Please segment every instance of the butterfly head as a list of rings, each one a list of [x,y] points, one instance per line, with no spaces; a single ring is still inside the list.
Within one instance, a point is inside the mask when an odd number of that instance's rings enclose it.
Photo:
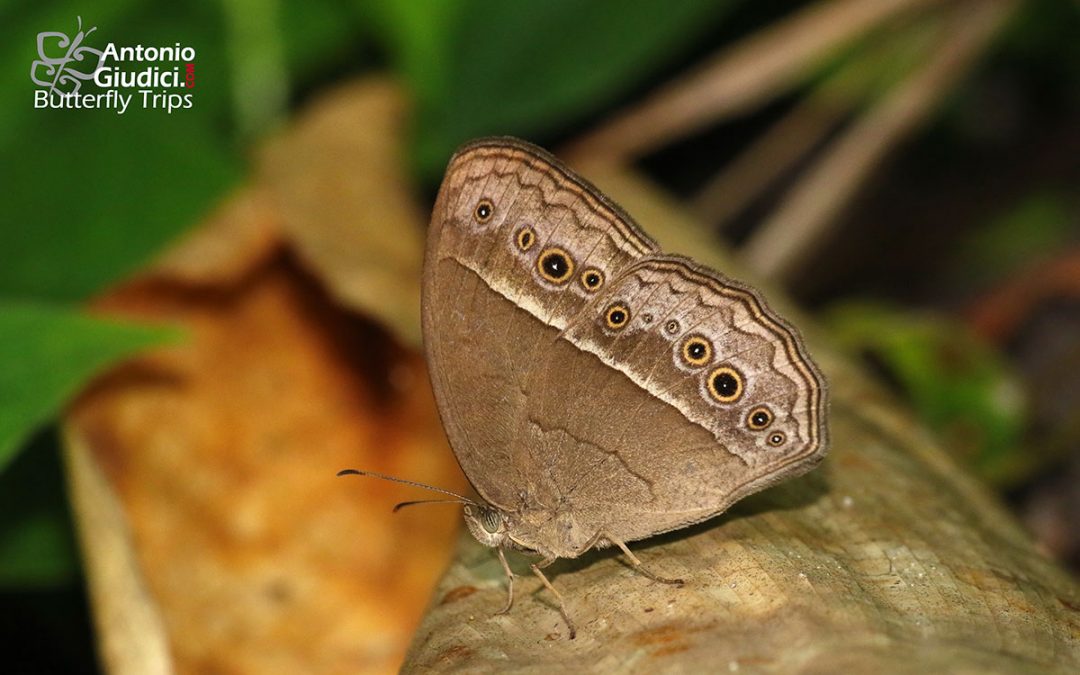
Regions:
[[[504,513],[490,505],[474,503],[464,505],[464,514],[466,523],[470,531],[479,542],[487,546],[496,547],[503,547],[511,545],[508,530],[508,521]]]

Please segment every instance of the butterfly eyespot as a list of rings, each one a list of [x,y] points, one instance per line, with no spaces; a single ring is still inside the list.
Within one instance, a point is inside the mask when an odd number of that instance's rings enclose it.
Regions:
[[[536,238],[534,230],[530,226],[525,226],[519,230],[516,237],[516,241],[518,248],[522,251],[527,251],[534,245]]]
[[[626,326],[630,318],[630,312],[623,304],[613,304],[606,309],[605,314],[605,322],[610,329],[616,330],[620,330]]]
[[[474,217],[478,223],[484,224],[490,221],[494,213],[494,204],[487,198],[480,200],[476,206],[474,212]]]
[[[778,447],[784,444],[786,440],[785,434],[781,432],[775,432],[769,436],[768,441],[769,445],[774,447]]]
[[[669,320],[666,324],[664,329],[667,334],[672,335],[676,335],[679,331],[680,326],[677,320]]]
[[[654,318],[653,314],[649,313],[645,313],[641,315],[641,319],[644,323],[648,324],[653,322]]]
[[[559,248],[550,248],[543,251],[537,259],[537,269],[543,278],[555,284],[562,284],[569,280],[574,270],[574,263],[567,252]]]
[[[722,366],[712,371],[707,378],[707,385],[709,392],[715,400],[721,403],[731,403],[737,401],[743,393],[743,378],[735,369],[728,366]]]
[[[758,406],[749,412],[746,419],[746,425],[753,430],[762,430],[768,427],[773,422],[773,416],[770,410],[764,406]]]
[[[693,366],[699,366],[707,364],[712,358],[712,346],[710,342],[700,335],[695,335],[686,339],[682,344],[681,353],[683,361],[688,365]]]
[[[594,291],[601,287],[604,281],[604,277],[602,272],[596,269],[587,269],[581,274],[580,279],[582,286],[589,291]]]

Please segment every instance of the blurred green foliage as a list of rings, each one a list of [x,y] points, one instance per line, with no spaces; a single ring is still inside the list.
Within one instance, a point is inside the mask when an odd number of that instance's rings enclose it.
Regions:
[[[0,347],[3,351],[4,363],[0,371],[0,392],[5,393],[0,411],[0,472],[6,466],[28,431],[48,420],[55,410],[91,376],[116,359],[140,349],[176,338],[177,332],[164,328],[92,318],[66,308],[0,301]]]
[[[477,0],[440,0],[432,12],[418,11],[419,2],[399,1],[366,3],[372,17],[392,41],[389,46],[418,103],[413,159],[425,179],[437,178],[451,152],[462,142],[481,135],[514,134],[533,138],[549,134],[598,107],[682,53],[738,3],[707,0],[626,2],[618,0],[523,2],[496,2]]]
[[[1017,452],[1025,420],[1025,401],[1022,387],[998,353],[971,333],[962,323],[935,315],[919,315],[880,303],[864,302],[847,302],[832,307],[826,315],[826,322],[836,342],[857,356],[869,357],[914,405],[920,418],[944,438],[960,460],[992,483],[1005,484],[1024,476],[1023,455]]]
[[[960,247],[958,257],[954,270],[956,286],[966,285],[977,288],[985,288],[1004,279],[1037,261],[1047,259],[1066,248],[1075,234],[1076,225],[1075,214],[1080,212],[1080,197],[1063,187],[1042,186],[1032,193],[1023,195],[1015,204],[1003,211],[994,214],[986,224],[972,233]]]

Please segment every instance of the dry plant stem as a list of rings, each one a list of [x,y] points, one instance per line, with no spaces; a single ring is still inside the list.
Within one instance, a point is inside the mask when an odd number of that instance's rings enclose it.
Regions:
[[[762,276],[783,279],[801,264],[827,234],[836,215],[891,150],[929,117],[935,107],[969,69],[1018,3],[1014,0],[978,0],[961,4],[953,10],[941,45],[925,66],[915,72],[857,122],[831,147],[746,245],[744,254],[750,267]]]
[[[816,60],[902,12],[914,10],[941,0],[838,0],[826,3],[816,3],[772,28],[761,31],[719,55],[696,71],[662,88],[650,97],[585,135],[561,152],[573,164],[576,159],[587,157],[591,160],[617,162],[630,160],[709,125],[776,96],[801,75]]]
[[[826,97],[812,96],[801,103],[752,144],[705,185],[694,198],[692,206],[704,220],[722,231],[746,208],[783,174],[795,165],[826,137],[848,110]]]
[[[910,36],[907,31],[897,31],[884,40],[878,40],[848,60],[842,68],[819,84],[791,110],[718,172],[700,191],[694,200],[694,209],[720,232],[754,201],[761,198],[767,189],[823,143],[827,136],[838,128],[870,94],[872,83],[866,72],[874,70],[872,63],[892,60],[895,56],[897,40],[906,41]],[[937,25],[942,21],[941,12],[926,12],[933,15]],[[917,23],[924,32],[926,21],[920,19]],[[924,57],[934,45],[928,44]]]

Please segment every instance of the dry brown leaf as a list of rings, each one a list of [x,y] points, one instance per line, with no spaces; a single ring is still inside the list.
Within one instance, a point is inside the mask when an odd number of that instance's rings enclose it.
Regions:
[[[157,603],[147,589],[121,503],[93,454],[81,437],[69,431],[65,436],[65,456],[69,478],[71,506],[78,518],[85,573],[90,582],[89,591],[94,610],[101,659],[115,675],[139,674],[148,675],[166,675],[174,671],[167,635]]]
[[[392,516],[388,506],[409,494],[397,486],[337,478],[337,469],[359,466],[461,488],[452,456],[445,446],[420,356],[398,346],[377,324],[341,311],[283,255],[252,271],[240,287],[203,291],[157,283],[121,289],[102,306],[111,313],[170,320],[188,328],[190,342],[131,362],[100,380],[69,415],[69,434],[100,463],[121,501],[145,584],[159,608],[179,672],[343,672],[353,669],[393,671],[441,567],[458,521],[452,509]],[[91,578],[100,613],[116,591],[107,578]],[[84,540],[91,551],[101,542],[89,531]],[[104,634],[119,626],[101,625]]]
[[[397,128],[401,97],[381,81],[358,84],[316,106],[311,118],[282,140],[303,172],[254,181],[152,268],[95,304],[100,313],[173,322],[187,329],[189,341],[130,361],[100,379],[75,404],[65,419],[72,492],[104,664],[113,673],[294,673],[395,672],[438,575],[445,567],[461,515],[446,507],[390,513],[394,502],[423,495],[402,486],[334,475],[341,468],[359,467],[401,475],[462,491],[466,485],[442,435],[421,355],[394,336],[417,335],[414,297],[419,275],[420,237],[384,228],[419,227],[399,214],[417,207],[385,202],[405,194]],[[309,174],[328,177],[317,165],[319,160],[344,174],[338,183],[308,185]],[[326,289],[349,290],[352,283],[361,290],[352,312]],[[357,125],[386,135],[373,147],[354,142]],[[324,203],[326,189],[352,191],[335,206]],[[339,151],[353,156],[348,161],[333,152],[334,119],[341,123]]]
[[[419,346],[419,284],[427,214],[419,207],[406,167],[403,141],[408,111],[405,96],[392,81],[380,79],[367,79],[343,86],[321,97],[288,131],[268,146],[261,163],[261,174],[281,210],[286,235],[318,277],[344,304],[379,318],[409,344]]]
[[[155,261],[146,274],[180,283],[202,285],[239,283],[256,261],[267,259],[283,244],[280,217],[270,201],[266,190],[255,187],[245,187],[217,208],[204,223],[182,238]]]

